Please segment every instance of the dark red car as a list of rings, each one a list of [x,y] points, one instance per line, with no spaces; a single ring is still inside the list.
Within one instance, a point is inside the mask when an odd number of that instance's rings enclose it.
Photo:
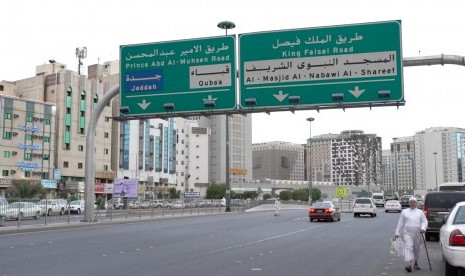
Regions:
[[[311,223],[314,220],[321,220],[340,221],[341,219],[341,214],[339,208],[335,206],[332,202],[328,201],[323,201],[325,202],[318,202],[314,203],[312,207],[309,208],[309,218]]]

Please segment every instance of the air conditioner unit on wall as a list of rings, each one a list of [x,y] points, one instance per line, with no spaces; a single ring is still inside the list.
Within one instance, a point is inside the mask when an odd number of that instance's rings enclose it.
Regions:
[[[14,170],[10,170],[11,175],[12,174],[15,174],[17,172]]]
[[[18,153],[16,151],[12,151],[12,155],[16,155]]]
[[[34,117],[35,122],[36,121],[39,121],[39,118],[38,117]]]
[[[14,114],[14,118],[19,118],[19,114]]]

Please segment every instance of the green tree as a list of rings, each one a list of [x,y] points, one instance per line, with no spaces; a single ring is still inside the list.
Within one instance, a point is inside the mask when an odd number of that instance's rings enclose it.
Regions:
[[[365,190],[362,189],[361,193],[360,193],[359,197],[369,197],[369,193]]]
[[[264,194],[263,197],[264,200],[270,199],[272,197],[271,194]]]
[[[181,192],[177,190],[175,189],[177,188],[170,188],[169,190],[170,198],[173,199],[179,199],[180,197]]]
[[[13,197],[26,198],[34,198],[39,196],[40,195],[44,196],[45,194],[45,190],[42,186],[41,184],[32,183],[27,181],[19,181],[17,182],[13,182],[7,193]]]
[[[258,195],[257,192],[258,191],[245,191],[243,194],[243,198],[248,199],[246,198],[256,199]]]
[[[163,199],[163,194],[160,190],[157,194],[157,199]]]
[[[297,189],[292,191],[292,199],[295,200],[308,201],[308,189]]]
[[[292,191],[286,190],[284,190],[280,192],[279,197],[282,200],[288,200],[292,199]]]
[[[318,188],[312,188],[312,192],[311,196],[312,194],[311,198],[312,196],[312,201],[319,201],[317,200],[321,199],[321,190]]]
[[[207,199],[220,199],[224,197],[225,197],[226,191],[225,185],[223,184],[222,184],[213,183],[208,186],[206,196]]]

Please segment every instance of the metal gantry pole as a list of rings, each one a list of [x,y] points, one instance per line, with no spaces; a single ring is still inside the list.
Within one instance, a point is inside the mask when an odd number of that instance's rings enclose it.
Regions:
[[[105,107],[109,104],[114,97],[120,93],[119,84],[109,90],[102,98],[93,112],[87,129],[86,141],[85,162],[85,192],[84,196],[85,200],[85,210],[84,215],[83,222],[91,222],[95,221],[94,214],[94,207],[95,195],[94,190],[95,168],[94,158],[95,154],[95,134],[98,120]]]
[[[230,159],[229,148],[229,119],[228,114],[225,114],[226,118],[225,117],[226,133],[225,137],[226,141],[226,165],[225,163],[226,169],[226,184],[225,182],[226,193],[225,197],[226,201],[226,205],[225,212],[231,212],[230,204],[231,200],[230,195],[231,190],[230,181],[230,162],[229,157]],[[229,21],[222,21],[217,24],[217,28],[224,29],[227,36],[227,33],[228,29],[232,29],[236,27],[234,23]]]

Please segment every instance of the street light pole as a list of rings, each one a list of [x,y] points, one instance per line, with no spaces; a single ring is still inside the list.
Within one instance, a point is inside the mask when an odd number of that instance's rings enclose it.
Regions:
[[[226,197],[225,195],[226,203],[225,212],[231,212],[230,203],[230,192],[231,188],[230,183],[230,162],[229,157],[230,159],[229,152],[229,118],[227,113],[226,116],[225,121],[226,129],[225,131],[226,133],[225,137],[226,141],[226,165],[225,163],[226,169]],[[227,33],[228,29],[232,29],[235,28],[235,24],[233,22],[227,21],[223,21],[218,23],[217,27],[225,30],[227,36]]]
[[[313,120],[314,122],[314,118],[310,117],[306,119],[310,124],[310,131],[308,151],[309,153],[309,171],[308,176],[309,182],[308,186],[309,192],[308,203],[311,207],[312,203],[312,161],[312,151],[311,136],[311,124]]]
[[[435,176],[436,186],[436,190],[438,190],[438,185],[437,170],[437,161],[436,163],[437,152],[433,152],[434,156],[435,166]]]
[[[394,156],[394,187],[394,191],[397,195],[398,190],[398,186],[397,171],[397,143],[396,145],[397,138],[393,138],[394,144],[393,142]]]

